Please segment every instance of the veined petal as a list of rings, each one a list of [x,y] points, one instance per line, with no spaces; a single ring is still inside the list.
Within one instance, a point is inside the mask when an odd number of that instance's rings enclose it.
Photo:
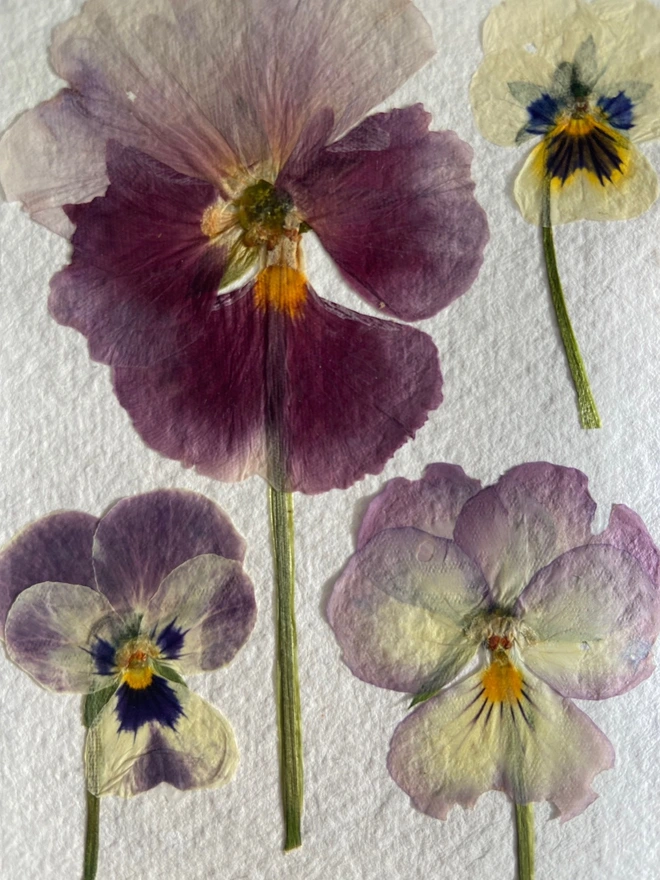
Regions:
[[[99,589],[116,609],[144,610],[166,576],[186,560],[208,553],[242,561],[245,550],[245,543],[222,510],[209,500],[198,494],[182,490],[157,490],[152,492],[124,499],[115,504],[101,520],[95,533],[93,550],[94,566]]]
[[[651,649],[660,629],[660,595],[655,585],[633,557],[611,546],[593,545],[571,550],[537,573],[516,603],[514,611],[534,633],[534,639],[524,647],[525,664],[536,674],[565,696],[586,699],[602,699],[627,691],[649,676],[654,668]]]
[[[487,586],[479,570],[452,542],[431,536],[415,528],[380,531],[369,543],[354,555],[335,585],[328,607],[328,619],[342,648],[344,661],[358,677],[375,685],[411,693],[439,688],[453,678],[476,653],[478,645],[466,637],[465,630],[472,616],[488,606],[490,597]]]
[[[0,551],[0,638],[3,637],[5,620],[11,604],[22,591],[35,584],[49,581],[84,585],[95,590],[96,586],[92,564],[92,539],[98,520],[91,515],[74,511],[53,513],[25,527]]]
[[[365,0],[358,6],[348,0],[302,5],[294,0],[281,0],[275,16],[268,0],[208,4],[205,0],[88,0],[79,15],[55,29],[51,51],[52,67],[73,87],[49,105],[42,105],[19,119],[0,145],[0,172],[7,194],[25,201],[35,217],[66,233],[67,227],[59,205],[82,202],[102,193],[106,184],[103,156],[106,141],[113,138],[139,149],[182,174],[220,184],[222,179],[257,165],[283,164],[305,126],[320,108],[330,107],[335,116],[334,137],[344,132],[392,92],[434,54],[429,27],[409,0]],[[25,156],[30,155],[31,174],[24,174]]]
[[[406,320],[419,320],[433,315],[469,289],[478,273],[488,235],[487,218],[473,196],[474,184],[469,174],[473,150],[452,132],[428,132],[430,116],[420,104],[371,116],[342,139],[318,151],[308,168],[284,170],[279,180],[351,285],[371,304],[396,317]]]
[[[114,372],[115,391],[144,441],[158,451],[217,479],[236,480],[257,473],[268,476],[266,436],[280,435],[287,479],[278,488],[314,493],[347,486],[368,473],[379,473],[387,460],[426,420],[427,412],[441,403],[441,376],[432,339],[413,328],[357,314],[319,299],[307,284],[303,297],[297,296],[295,313],[288,313],[280,302],[269,302],[260,281],[220,299],[203,337],[180,353],[144,370],[117,368]]]
[[[61,583],[41,583],[24,590],[15,600],[7,617],[5,632],[6,645],[9,657],[41,684],[51,690],[89,693],[110,685],[109,670],[99,670],[92,648],[98,639],[111,644],[122,629],[122,621],[115,613],[104,595],[86,586]]]
[[[59,323],[76,328],[88,338],[91,358],[109,364],[147,365],[183,348],[203,332],[204,323],[213,306],[226,263],[225,249],[211,242],[201,229],[205,209],[218,200],[218,191],[209,184],[177,173],[134,149],[128,149],[113,141],[107,148],[107,168],[110,184],[105,195],[86,205],[65,207],[76,224],[71,262],[51,280],[50,313]]]
[[[572,818],[584,810],[597,796],[590,785],[597,774],[614,766],[614,753],[610,742],[585,714],[531,674],[524,672],[515,693],[500,693],[484,686],[486,672],[480,672],[445,690],[415,710],[396,728],[388,756],[388,768],[395,782],[409,795],[418,809],[436,818],[445,819],[453,805],[472,808],[481,794],[489,790],[503,790],[518,804],[547,800],[555,804],[563,821]]]
[[[460,466],[448,464],[433,464],[426,467],[422,478],[414,482],[403,478],[395,478],[387,482],[382,491],[371,501],[362,521],[357,541],[357,548],[361,549],[376,533],[389,528],[413,527],[443,538],[452,538],[456,519],[465,502],[482,488],[480,482],[468,477]]]
[[[207,554],[188,560],[169,574],[151,599],[144,618],[144,630],[153,630],[155,640],[166,659],[173,659],[185,675],[219,668],[231,660],[246,641],[254,625],[256,614],[256,605],[252,583],[238,562],[214,555]]]
[[[135,728],[121,724],[125,713],[120,704],[120,692],[108,702],[87,734],[85,753],[87,786],[97,796],[112,794],[129,797],[150,789],[164,781],[182,790],[220,786],[228,782],[234,774],[238,761],[238,752],[232,730],[227,720],[209,704],[180,684],[166,682],[170,694],[166,704],[161,702],[161,716],[147,721]],[[172,708],[176,703],[178,711],[173,713]]]
[[[586,475],[577,470],[540,462],[515,467],[502,476],[496,485],[487,487],[467,501],[456,522],[453,538],[465,552],[480,565],[498,603],[506,607],[511,607],[534,573],[568,550],[588,543],[591,538],[591,526],[596,506],[588,492]]]
[[[553,179],[550,198],[550,218],[553,226],[582,219],[599,220],[619,220],[633,218],[645,212],[658,197],[659,186],[656,172],[646,157],[630,142],[626,141],[625,150],[621,148],[622,171],[612,171],[612,180],[600,180],[596,174],[584,169],[575,170],[565,182]],[[539,225],[542,221],[542,205],[545,145],[542,141],[532,151],[515,181],[514,194],[524,219],[531,223]]]

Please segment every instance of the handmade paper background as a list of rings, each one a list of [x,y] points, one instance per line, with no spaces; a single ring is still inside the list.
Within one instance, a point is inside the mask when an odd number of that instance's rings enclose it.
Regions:
[[[208,495],[225,507],[250,544],[246,564],[255,583],[260,615],[251,641],[228,669],[190,682],[232,720],[241,751],[240,771],[227,789],[185,795],[165,786],[131,801],[103,799],[99,880],[125,878],[207,880],[322,880],[514,877],[512,809],[503,795],[491,792],[469,813],[455,808],[445,824],[415,812],[384,768],[389,737],[406,710],[406,697],[362,684],[343,665],[323,612],[331,583],[354,548],[355,525],[366,500],[398,473],[416,479],[428,461],[453,461],[488,483],[513,464],[540,458],[588,472],[603,527],[611,502],[625,502],[641,514],[657,542],[660,536],[660,204],[634,222],[576,224],[557,230],[557,246],[570,309],[604,423],[602,431],[582,432],[545,282],[538,230],[523,223],[511,199],[512,180],[526,153],[487,144],[476,132],[468,101],[468,83],[481,58],[479,30],[493,0],[417,0],[435,31],[439,51],[435,59],[384,106],[401,106],[421,100],[433,113],[435,128],[452,128],[474,146],[477,196],[489,215],[492,236],[482,271],[471,292],[438,316],[420,325],[435,338],[444,367],[446,401],[380,476],[320,497],[297,497],[298,611],[306,770],[305,846],[301,851],[282,855],[273,688],[273,596],[265,485],[255,478],[239,486],[213,483],[151,453],[140,440],[111,393],[108,368],[89,361],[83,336],[55,324],[45,311],[49,277],[67,260],[68,244],[29,221],[16,205],[0,204],[0,541],[5,542],[24,524],[58,508],[76,508],[98,514],[120,497],[162,486],[186,487]],[[80,875],[83,838],[82,729],[77,696],[50,696],[0,655],[0,661],[0,875],[4,880],[74,878]],[[617,767],[595,780],[602,798],[565,827],[549,821],[550,807],[538,807],[538,880],[655,879],[660,861],[660,673],[630,694],[585,707],[617,748]],[[0,0],[0,130],[20,112],[53,94],[60,84],[47,65],[50,28],[78,10],[79,0]],[[307,250],[314,286],[323,297],[361,309],[318,246]],[[660,143],[643,147],[660,171]]]

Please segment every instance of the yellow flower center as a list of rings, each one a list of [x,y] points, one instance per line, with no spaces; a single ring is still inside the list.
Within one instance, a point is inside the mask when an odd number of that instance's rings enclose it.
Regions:
[[[520,701],[522,697],[523,678],[521,673],[516,667],[512,665],[507,655],[502,651],[497,651],[492,662],[482,675],[482,683],[485,698],[492,703],[505,703],[514,705]]]
[[[126,643],[118,652],[116,661],[118,671],[123,682],[133,689],[139,690],[147,687],[152,683],[153,675],[152,660],[160,655],[158,648],[148,639],[143,637]]]
[[[289,317],[294,318],[299,315],[307,298],[307,287],[305,275],[297,269],[287,265],[273,265],[267,267],[259,273],[256,279],[254,291],[256,307],[264,311],[270,308],[283,312]]]

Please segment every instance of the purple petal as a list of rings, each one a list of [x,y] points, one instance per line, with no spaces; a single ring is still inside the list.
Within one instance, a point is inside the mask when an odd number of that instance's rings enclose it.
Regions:
[[[110,142],[107,152],[108,174],[111,182],[106,195],[67,211],[76,225],[71,263],[52,279],[49,307],[52,315],[59,323],[76,328],[88,338],[91,358],[110,364],[148,365],[186,346],[203,332],[204,323],[213,306],[225,266],[225,250],[209,241],[200,229],[205,209],[217,200],[217,190],[209,184],[183,176],[134,149]]]
[[[650,675],[654,667],[651,650],[660,629],[660,592],[634,557],[611,546],[593,545],[572,549],[537,573],[518,599],[514,611],[532,631],[533,635],[523,649],[525,664],[540,677],[565,696],[583,699],[603,699],[630,690]]]
[[[470,176],[472,149],[451,132],[428,132],[430,115],[419,105],[370,117],[340,141],[318,151],[305,174],[297,168],[283,170],[280,181],[351,285],[372,305],[405,321],[430,317],[468,290],[478,274],[488,234],[486,215],[473,197],[474,184]]]
[[[603,532],[592,537],[591,544],[608,544],[633,556],[641,566],[656,586],[660,587],[660,553],[648,532],[645,525],[639,516],[624,504],[612,505],[608,526]]]
[[[588,492],[586,476],[579,471],[546,463],[530,463],[511,469],[493,486],[486,488],[467,501],[456,522],[454,538],[464,551],[480,565],[498,603],[505,606],[511,606],[535,573],[567,550],[588,543],[591,537],[591,524],[596,506]]]
[[[451,681],[476,654],[479,644],[466,636],[466,621],[488,607],[490,597],[482,574],[454,543],[412,528],[382,531],[354,555],[335,585],[328,607],[328,619],[343,652],[344,661],[355,675],[371,684],[410,693],[434,690]]]
[[[229,662],[246,642],[254,626],[256,615],[256,606],[253,585],[238,562],[209,554],[189,559],[168,575],[150,601],[144,620],[144,630],[155,632],[157,642],[165,658],[177,661],[177,668],[185,675],[219,668]]]
[[[256,307],[253,286],[221,299],[221,307],[213,312],[205,336],[178,354],[146,370],[115,369],[115,391],[145,442],[162,453],[217,479],[241,479],[253,473],[267,474],[265,434],[286,413],[286,421],[277,427],[287,456],[286,478],[278,487],[312,493],[348,486],[367,473],[379,473],[387,460],[426,420],[427,412],[441,403],[441,375],[432,339],[415,329],[358,314],[319,299],[309,286],[301,312],[292,319],[279,310]]]
[[[77,16],[54,30],[51,57],[54,71],[73,87],[54,100],[20,117],[0,144],[0,175],[8,197],[23,200],[35,218],[66,235],[72,231],[61,209],[61,205],[88,201],[105,190],[104,150],[106,141],[114,138],[137,148],[179,172],[218,184],[222,177],[259,163],[282,163],[292,151],[302,130],[321,107],[333,111],[335,137],[349,129],[397,88],[434,53],[430,31],[419,11],[407,0],[339,0],[302,4],[295,0],[279,0],[275,16],[269,0],[246,0],[240,3],[172,2],[165,0],[89,0]]]
[[[4,624],[11,604],[22,591],[35,584],[49,581],[83,585],[96,589],[92,563],[92,540],[98,520],[90,515],[73,511],[68,511],[49,515],[24,528],[0,553],[0,637],[4,638]]]
[[[481,482],[469,478],[459,466],[448,464],[431,464],[425,469],[422,479],[412,482],[404,478],[395,478],[389,481],[381,492],[371,501],[361,524],[356,546],[360,550],[377,532],[390,528],[414,527],[439,537],[452,538],[455,520],[466,501],[481,489]]]
[[[153,492],[124,499],[115,504],[100,521],[94,537],[93,558],[98,587],[116,610],[144,609],[167,575],[184,562],[197,556],[209,553],[241,561],[245,551],[245,543],[235,530],[227,516],[212,502],[198,494],[181,490],[158,490]]]

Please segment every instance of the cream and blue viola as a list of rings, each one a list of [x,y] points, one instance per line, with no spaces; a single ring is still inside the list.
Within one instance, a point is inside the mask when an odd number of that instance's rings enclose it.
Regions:
[[[635,144],[660,136],[660,9],[645,0],[596,0],[592,3],[575,0],[550,0],[541,4],[508,0],[491,11],[483,29],[484,59],[471,84],[471,100],[477,125],[486,139],[503,146],[516,146],[536,137],[541,138],[528,157],[515,182],[514,195],[524,218],[534,224],[552,225],[583,219],[607,220],[632,218],[648,210],[659,194],[656,171]]]

